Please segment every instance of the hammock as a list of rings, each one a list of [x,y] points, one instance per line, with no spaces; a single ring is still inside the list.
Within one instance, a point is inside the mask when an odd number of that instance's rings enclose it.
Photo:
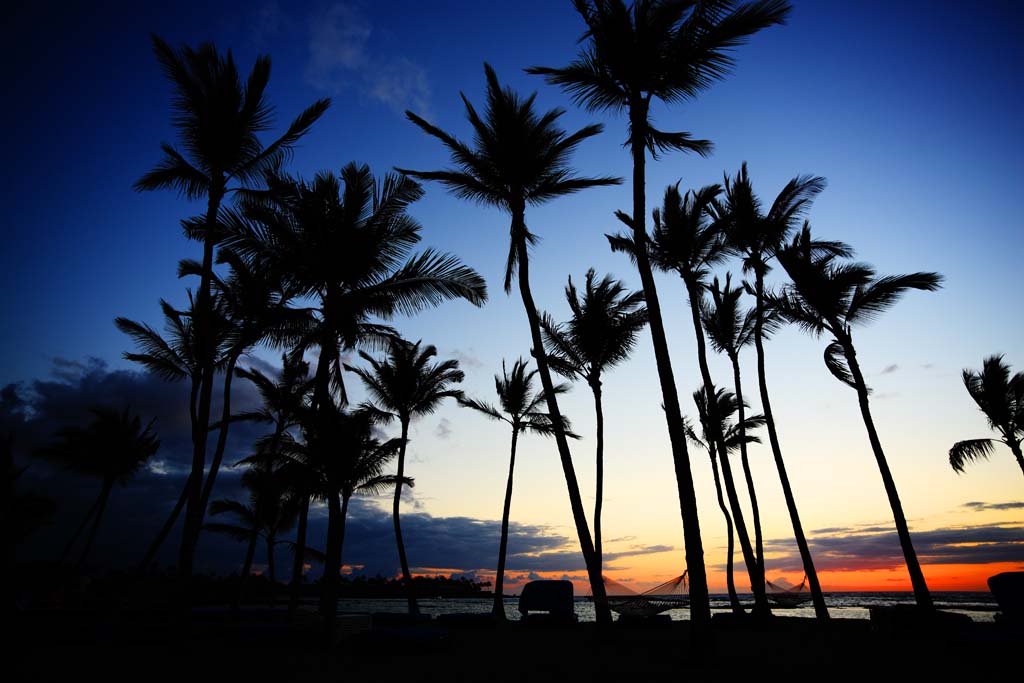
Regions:
[[[606,576],[603,577],[609,608],[624,617],[649,617],[673,609],[685,608],[689,606],[689,597],[687,591],[686,570],[683,574],[642,593],[638,593]]]
[[[809,600],[811,596],[806,590],[807,579],[806,574],[799,585],[791,587],[784,587],[766,580],[766,595],[769,600],[779,607],[795,607]]]

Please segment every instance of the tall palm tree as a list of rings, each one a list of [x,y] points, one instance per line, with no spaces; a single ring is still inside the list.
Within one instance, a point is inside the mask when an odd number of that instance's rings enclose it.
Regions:
[[[628,142],[632,159],[633,206],[631,216],[619,215],[632,230],[638,250],[637,265],[650,317],[650,328],[673,456],[684,531],[690,586],[691,614],[699,633],[706,633],[710,622],[710,608],[696,501],[679,400],[653,274],[647,252],[645,179],[646,157],[675,150],[708,155],[712,143],[692,138],[688,133],[660,131],[651,124],[650,105],[654,99],[673,104],[691,100],[729,73],[734,62],[731,51],[759,30],[785,21],[791,6],[783,0],[761,0],[745,3],[723,0],[715,2],[636,0],[627,6],[624,0],[573,0],[586,25],[579,57],[564,68],[532,67],[528,72],[545,76],[548,82],[560,86],[572,95],[575,102],[591,111],[609,110],[628,113]]]
[[[734,539],[732,519],[727,505],[724,499],[722,487],[718,472],[715,441],[721,434],[727,453],[732,453],[750,443],[760,443],[759,437],[748,433],[764,424],[764,418],[760,415],[754,415],[733,424],[729,420],[743,408],[735,395],[723,389],[717,389],[715,393],[716,411],[721,422],[715,429],[710,423],[710,416],[707,404],[708,397],[705,388],[702,387],[693,393],[693,399],[697,407],[702,432],[700,437],[687,423],[687,436],[694,444],[707,450],[711,461],[719,506],[726,521],[728,538],[727,559],[727,587],[733,612],[742,615],[743,610],[736,593],[733,571]]]
[[[554,435],[569,495],[572,512],[592,590],[599,606],[597,617],[602,624],[612,620],[604,600],[604,588],[584,510],[566,436],[561,427],[561,416],[542,339],[540,319],[530,286],[528,249],[538,238],[526,227],[526,205],[535,205],[588,188],[621,183],[620,179],[608,177],[589,178],[576,176],[569,164],[570,156],[579,144],[603,130],[600,125],[590,125],[570,134],[556,125],[564,111],[556,108],[540,115],[534,108],[535,94],[523,99],[510,88],[502,88],[493,69],[486,63],[484,67],[487,83],[487,106],[482,118],[464,94],[462,98],[475,136],[473,148],[408,111],[407,117],[428,134],[440,140],[449,150],[454,168],[432,172],[404,171],[414,177],[442,182],[458,197],[499,208],[511,215],[510,243],[504,279],[505,291],[509,292],[517,270],[520,294],[526,311],[537,368],[554,427]]]
[[[997,354],[984,359],[981,373],[963,369],[962,379],[969,394],[984,414],[991,428],[1000,434],[1000,440],[1010,448],[1019,466],[1024,474],[1024,457],[1021,450],[1021,443],[1024,438],[1024,373],[1018,372],[1011,376],[1009,366],[1003,362],[1003,355]],[[973,439],[955,443],[949,452],[949,462],[954,471],[962,474],[966,463],[990,457],[994,449],[994,439]]]
[[[95,417],[85,426],[69,426],[58,430],[56,442],[35,451],[39,457],[56,462],[73,471],[100,479],[102,483],[99,495],[63,551],[60,561],[64,561],[89,521],[93,523],[76,566],[81,567],[85,562],[93,544],[111,492],[115,484],[125,486],[138,471],[159,449],[160,441],[152,431],[153,419],[143,427],[140,416],[131,414],[128,408],[120,411],[104,407],[94,407],[89,410]]]
[[[764,339],[771,330],[770,315],[765,280],[778,251],[784,246],[815,197],[825,188],[825,178],[805,175],[792,178],[779,193],[766,214],[756,194],[744,163],[734,179],[725,178],[725,193],[720,209],[725,223],[730,251],[741,257],[743,270],[754,274],[754,298],[753,340],[756,352],[761,407],[766,419],[767,432],[805,574],[807,578],[817,619],[824,622],[830,618],[803,529],[783,457],[774,419],[766,377]],[[815,253],[845,256],[850,254],[849,247],[839,242],[816,242],[811,246]]]
[[[548,414],[541,409],[546,400],[542,391],[534,391],[533,382],[538,370],[527,371],[527,362],[520,358],[514,364],[510,373],[502,363],[502,375],[495,375],[495,387],[499,400],[499,408],[477,399],[461,398],[459,404],[477,411],[491,418],[508,423],[512,427],[510,462],[504,502],[498,560],[495,582],[492,612],[498,619],[505,620],[503,585],[516,453],[519,434],[528,432],[553,437],[554,431]],[[569,426],[563,417],[563,428],[569,438],[579,438],[569,430]],[[554,387],[556,392],[563,393],[569,388],[560,383]]]
[[[458,361],[453,359],[436,362],[431,361],[438,354],[433,344],[421,348],[421,340],[414,344],[399,338],[393,338],[389,344],[386,358],[380,362],[362,350],[359,355],[370,365],[370,370],[346,365],[346,369],[360,377],[375,408],[388,418],[398,419],[401,427],[401,444],[398,452],[397,477],[393,501],[393,521],[403,580],[406,586],[410,613],[419,614],[400,525],[400,507],[410,423],[414,418],[433,413],[445,398],[462,399],[462,392],[452,387],[464,380],[464,374],[458,367]]]
[[[314,431],[326,434],[332,429],[336,399],[345,400],[340,359],[342,351],[354,349],[361,344],[383,344],[398,333],[384,322],[400,314],[411,315],[447,300],[461,298],[479,307],[486,301],[486,285],[476,272],[462,264],[457,257],[429,249],[412,254],[423,227],[407,213],[407,207],[423,196],[422,187],[405,176],[390,174],[378,183],[367,166],[352,163],[342,169],[340,177],[324,172],[309,181],[271,174],[267,178],[268,190],[264,196],[249,198],[243,211],[232,216],[230,241],[234,249],[266,271],[275,273],[296,297],[308,300],[309,326],[287,341],[300,353],[315,346],[319,348],[311,408],[321,423]],[[336,540],[340,514],[340,501],[328,499],[328,537]],[[326,574],[325,594],[337,595],[337,571]],[[321,446],[330,452],[330,439],[324,439]]]
[[[583,379],[590,387],[594,397],[596,421],[596,485],[594,523],[594,542],[597,566],[603,573],[601,519],[603,496],[604,419],[602,401],[602,377],[603,372],[626,360],[635,346],[638,335],[647,322],[647,311],[643,305],[643,292],[627,292],[622,282],[606,276],[596,283],[594,268],[586,272],[584,292],[579,296],[570,276],[565,295],[573,316],[566,322],[558,325],[547,315],[542,317],[541,324],[547,357],[553,370],[571,380]]]
[[[302,112],[279,138],[265,146],[258,137],[273,125],[273,108],[264,97],[271,69],[269,56],[259,56],[244,84],[230,51],[222,57],[212,43],[203,43],[196,49],[184,46],[178,51],[153,34],[153,48],[164,74],[173,86],[172,120],[184,152],[165,142],[161,146],[164,156],[158,165],[135,183],[136,191],[171,189],[191,200],[206,198],[207,206],[204,218],[186,223],[188,235],[204,243],[195,315],[196,354],[201,370],[197,409],[192,413],[193,460],[184,531],[179,559],[179,574],[189,577],[201,522],[202,474],[206,466],[206,445],[214,377],[215,345],[208,331],[212,309],[210,300],[216,247],[225,234],[220,225],[221,203],[227,194],[258,182],[264,172],[278,166],[289,157],[294,146],[329,107],[329,100],[322,98]]]
[[[817,254],[807,225],[786,248],[778,251],[778,259],[792,280],[779,302],[783,313],[815,336],[827,333],[833,337],[824,354],[825,365],[839,381],[856,390],[864,423],[889,501],[917,603],[923,608],[931,609],[933,604],[913,546],[899,496],[870,412],[869,391],[857,360],[852,334],[852,327],[872,320],[891,306],[908,290],[936,291],[941,285],[942,277],[936,273],[924,272],[892,276],[877,276],[872,268],[864,264],[840,262],[834,254]]]
[[[236,604],[240,603],[244,585],[249,576],[258,541],[262,538],[266,544],[267,574],[271,587],[270,600],[273,604],[276,591],[275,549],[279,543],[278,534],[289,529],[294,525],[298,515],[299,501],[290,489],[287,480],[276,471],[267,467],[253,466],[242,475],[242,486],[249,491],[249,504],[229,499],[215,500],[210,507],[210,515],[215,516],[229,515],[235,518],[236,523],[209,522],[204,529],[249,542],[241,572]]]
[[[700,317],[700,309],[711,267],[721,262],[726,256],[722,222],[717,219],[716,200],[721,191],[721,186],[713,185],[681,194],[677,184],[666,187],[662,207],[653,211],[654,229],[649,241],[650,259],[653,266],[661,270],[678,274],[683,282],[688,296],[691,318],[695,336],[699,368],[707,398],[704,405],[709,415],[707,420],[710,443],[718,449],[724,483],[742,553],[748,571],[755,602],[754,611],[759,614],[771,613],[765,590],[764,571],[753,550],[735,485],[723,435],[718,428],[724,423],[718,412],[718,402],[707,359],[703,327]],[[628,252],[635,260],[633,240],[628,236],[613,236],[611,240],[612,248]]]

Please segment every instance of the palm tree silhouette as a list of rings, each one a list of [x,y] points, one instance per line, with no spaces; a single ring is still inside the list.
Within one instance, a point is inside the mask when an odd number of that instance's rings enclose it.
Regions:
[[[707,392],[703,386],[692,394],[697,409],[702,430],[701,436],[697,435],[687,421],[686,427],[688,438],[696,445],[707,450],[711,461],[719,506],[726,521],[728,538],[727,559],[727,585],[732,612],[743,615],[744,611],[736,593],[733,566],[734,544],[733,524],[728,505],[725,501],[719,476],[714,440],[721,436],[724,442],[726,452],[732,453],[750,443],[760,443],[759,437],[747,433],[765,424],[763,415],[753,415],[734,424],[729,423],[730,418],[742,410],[742,406],[735,395],[723,389],[717,389],[715,393],[716,411],[721,421],[717,428],[712,427],[707,404]]]
[[[733,370],[738,425],[741,437],[743,437],[746,421],[739,360],[739,351],[752,343],[755,311],[751,309],[741,310],[739,299],[743,292],[743,288],[732,288],[731,275],[727,273],[724,288],[716,276],[708,289],[712,299],[703,298],[700,307],[701,320],[709,342],[714,350],[729,357]],[[755,557],[764,574],[765,568],[760,513],[752,474],[749,464],[746,438],[741,438],[739,444],[742,467],[751,504],[755,538]],[[777,324],[778,317],[773,315],[763,321],[762,334],[773,331]]]
[[[227,499],[214,500],[210,507],[211,516],[230,516],[235,518],[236,524],[212,522],[203,525],[206,530],[226,535],[237,540],[249,542],[241,572],[236,604],[240,604],[245,582],[249,577],[257,543],[262,538],[266,544],[267,572],[270,583],[270,601],[273,605],[276,588],[275,550],[278,543],[278,534],[289,529],[294,525],[298,515],[299,501],[293,494],[286,479],[278,472],[268,467],[255,466],[248,469],[241,477],[242,484],[249,492],[249,504]]]
[[[1024,457],[1021,450],[1021,442],[1024,437],[1024,373],[1018,372],[1011,376],[1009,366],[1003,362],[1003,355],[997,354],[984,359],[981,373],[965,368],[962,373],[963,382],[971,397],[985,415],[990,427],[1000,434],[1000,441],[1009,447],[1024,474]],[[949,452],[949,462],[954,471],[962,473],[967,463],[988,458],[994,451],[995,439],[973,439],[955,443]]]
[[[590,387],[594,396],[596,420],[596,485],[594,523],[594,543],[597,565],[603,574],[601,520],[603,492],[604,419],[602,401],[602,373],[626,360],[635,346],[639,332],[647,323],[647,311],[643,305],[643,292],[627,292],[623,284],[607,275],[595,284],[596,273],[593,268],[586,272],[584,291],[580,297],[570,278],[564,294],[573,316],[566,322],[558,325],[546,314],[542,317],[541,324],[547,357],[551,368],[570,380],[583,379]]]
[[[637,249],[637,265],[650,317],[650,328],[662,392],[680,501],[690,585],[691,615],[699,633],[706,633],[711,616],[695,495],[681,412],[656,287],[647,252],[645,180],[646,154],[656,155],[674,150],[708,155],[712,147],[708,141],[694,139],[687,133],[658,131],[650,121],[650,104],[655,99],[671,104],[691,100],[729,73],[734,62],[730,52],[759,30],[783,22],[791,9],[787,1],[763,0],[743,4],[727,0],[711,3],[636,1],[627,6],[624,0],[575,0],[575,7],[586,23],[582,49],[577,59],[564,68],[532,67],[527,72],[542,75],[571,94],[575,102],[590,110],[626,111],[629,118],[628,139],[633,165],[633,215],[618,214],[632,230]]]
[[[832,340],[826,348],[824,358],[826,366],[834,376],[857,391],[862,416],[889,501],[917,603],[921,608],[932,609],[933,604],[913,546],[897,490],[871,416],[869,401],[869,391],[857,360],[852,335],[852,327],[872,320],[892,305],[909,289],[936,291],[941,285],[942,277],[936,273],[924,272],[893,276],[877,276],[871,267],[860,263],[840,263],[835,255],[816,252],[809,227],[805,226],[788,246],[778,252],[778,259],[792,280],[779,301],[783,313],[813,335],[832,334]]]
[[[660,270],[677,273],[684,283],[688,296],[701,376],[707,396],[704,406],[709,413],[707,423],[710,443],[718,448],[725,487],[736,531],[750,580],[755,602],[754,611],[759,614],[771,614],[765,591],[764,571],[754,553],[737,493],[723,434],[718,431],[724,420],[718,413],[718,403],[707,360],[703,326],[699,315],[710,268],[725,259],[726,253],[721,221],[717,220],[716,199],[722,190],[719,185],[711,185],[681,195],[677,184],[666,188],[662,207],[653,211],[654,228],[649,243],[651,263]],[[613,249],[625,251],[633,257],[633,239],[627,236],[610,237]]]
[[[780,446],[767,385],[765,366],[764,339],[778,322],[768,322],[772,316],[767,300],[765,278],[777,253],[785,244],[814,199],[825,187],[825,178],[805,175],[792,178],[777,195],[766,215],[756,194],[744,163],[734,179],[725,178],[725,195],[720,207],[730,250],[741,257],[744,272],[753,272],[755,303],[753,325],[753,340],[756,352],[761,407],[765,416],[768,436],[805,574],[808,580],[817,620],[828,621],[829,615],[801,522]],[[850,254],[847,246],[839,242],[815,242],[811,247],[817,253],[845,256]]]
[[[186,46],[177,51],[157,36],[151,35],[154,50],[165,76],[171,81],[175,95],[172,106],[174,125],[178,132],[183,153],[168,143],[162,143],[163,160],[134,184],[137,191],[172,189],[188,199],[207,199],[205,217],[185,223],[190,236],[203,242],[203,255],[195,307],[195,354],[201,368],[200,387],[192,428],[193,456],[184,530],[179,557],[179,573],[186,578],[191,575],[195,547],[202,518],[200,506],[216,352],[216,345],[208,331],[213,313],[210,300],[215,248],[225,235],[220,225],[221,204],[226,195],[257,182],[266,171],[276,167],[289,156],[294,146],[328,108],[330,100],[320,99],[296,117],[283,135],[265,147],[258,137],[273,125],[273,107],[263,98],[270,74],[270,57],[259,56],[244,85],[230,51],[222,57],[212,43],[203,43],[196,50]]]
[[[534,392],[533,379],[539,373],[536,369],[527,371],[527,362],[520,358],[514,364],[510,374],[503,360],[502,375],[495,375],[495,386],[500,408],[476,399],[459,398],[460,405],[477,411],[491,418],[508,423],[512,429],[509,471],[504,501],[498,561],[494,589],[494,598],[492,613],[501,620],[506,619],[503,600],[503,582],[507,549],[508,531],[516,454],[519,434],[528,432],[548,436],[554,436],[554,430],[549,415],[540,408],[546,399],[542,391]],[[563,416],[563,430],[568,438],[580,438],[570,431],[570,426]],[[567,384],[554,385],[555,393],[565,393],[568,389]]]
[[[115,484],[125,486],[138,471],[159,449],[160,441],[152,431],[153,419],[143,427],[140,416],[131,414],[127,407],[120,412],[107,407],[94,407],[89,409],[94,417],[86,426],[68,426],[58,430],[56,441],[35,451],[36,456],[61,464],[69,470],[100,479],[102,483],[100,493],[66,546],[59,561],[63,563],[88,523],[93,520],[92,526],[76,566],[80,567],[85,563],[94,541],[112,490]]]
[[[526,310],[538,372],[554,428],[554,435],[569,494],[571,509],[594,596],[598,601],[598,622],[607,623],[612,619],[604,599],[604,588],[580,495],[567,439],[561,427],[561,417],[541,334],[540,319],[530,286],[528,248],[537,240],[527,227],[525,213],[527,204],[535,205],[588,188],[616,184],[622,181],[611,177],[588,178],[574,176],[568,158],[582,141],[599,133],[602,126],[591,124],[570,135],[556,125],[564,110],[554,109],[541,115],[533,109],[536,93],[524,99],[509,88],[502,88],[493,69],[486,63],[484,67],[487,81],[487,108],[482,118],[466,97],[462,97],[475,137],[473,148],[408,111],[407,117],[428,134],[439,139],[450,151],[453,169],[433,172],[402,171],[417,178],[440,181],[458,197],[497,207],[511,215],[510,242],[504,281],[506,294],[510,291],[517,268],[520,293]]]
[[[433,345],[421,346],[421,340],[414,344],[398,338],[392,338],[386,358],[380,362],[362,350],[359,355],[370,365],[371,370],[345,365],[346,369],[358,375],[364,384],[374,406],[385,419],[398,419],[401,426],[401,441],[398,453],[396,481],[393,503],[393,521],[403,579],[407,589],[409,610],[411,614],[419,614],[400,525],[400,506],[409,428],[412,419],[433,413],[445,398],[462,399],[462,392],[451,387],[464,379],[464,373],[458,369],[458,361],[451,359],[439,362],[431,362],[438,352]]]

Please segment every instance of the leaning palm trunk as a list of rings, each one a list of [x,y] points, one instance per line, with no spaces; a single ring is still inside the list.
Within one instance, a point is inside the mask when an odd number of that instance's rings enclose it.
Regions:
[[[765,584],[762,567],[758,564],[751,545],[744,518],[735,486],[722,429],[722,422],[707,360],[703,329],[700,319],[699,309],[700,293],[697,285],[687,282],[687,287],[694,330],[700,371],[704,385],[708,416],[709,448],[717,447],[721,462],[722,475],[743,557],[747,568],[755,603],[754,612],[760,614],[771,614],[765,591]]]
[[[268,533],[266,540],[267,549],[266,547],[268,565],[269,593],[268,603],[272,608],[276,603],[276,572],[275,555],[276,535],[272,533]]]
[[[300,599],[304,568],[307,530],[308,514],[310,502],[310,497],[308,493],[303,492],[300,496],[302,502],[299,513],[290,585],[289,612],[293,614],[296,610]]]
[[[805,573],[811,593],[817,620],[826,621],[830,618],[798,512],[782,454],[774,422],[766,380],[763,339],[764,290],[763,273],[758,269],[756,276],[754,339],[757,361],[758,377],[762,411],[765,418],[770,443],[790,517]]]
[[[726,522],[727,530],[727,588],[731,607],[734,614],[745,614],[736,592],[734,577],[734,531],[732,519],[725,501],[723,495],[714,446],[709,444],[708,451],[711,461],[718,504]]]
[[[245,587],[249,581],[252,565],[259,536],[258,531],[254,528],[251,532],[247,547],[246,553],[239,579],[235,600],[234,607],[237,611],[243,600]]]
[[[320,612],[324,620],[327,633],[329,639],[333,638],[336,620],[341,552],[341,511],[337,494],[333,490],[327,494],[328,510],[328,526],[324,570],[321,580]]]
[[[95,508],[95,514],[94,521],[81,556],[78,561],[77,567],[82,567],[92,547],[113,486],[114,481],[105,481],[100,495]]]
[[[1011,443],[1010,446],[1012,452],[1023,474],[1024,472],[1024,453],[1023,455],[1019,443]]]
[[[419,610],[415,595],[400,525],[400,509],[401,495],[404,472],[405,457],[408,438],[409,418],[402,416],[401,421],[401,435],[402,441],[399,452],[397,467],[397,480],[393,502],[393,520],[403,582],[407,595],[408,609],[410,614],[419,614]]]
[[[594,522],[594,541],[596,560],[598,571],[603,575],[603,560],[601,522],[603,499],[603,469],[604,427],[601,385],[599,379],[591,384],[595,403],[596,431],[595,503]]]
[[[873,422],[870,410],[867,387],[856,358],[856,353],[851,339],[844,334],[840,340],[857,392],[862,416],[893,514],[898,536],[910,577],[916,601],[919,607],[930,610],[934,608],[933,603],[914,548],[906,520],[895,484]]]
[[[229,428],[231,421],[231,389],[234,369],[240,354],[232,353],[225,368],[225,376],[223,390],[223,401],[220,428],[213,458],[202,491],[198,512],[200,529],[208,506],[209,501],[223,458],[227,442]]]
[[[529,324],[534,355],[537,361],[538,369],[569,495],[571,508],[589,579],[598,623],[606,624],[612,622],[604,585],[587,522],[566,436],[564,424],[560,413],[541,334],[539,318],[529,285],[529,269],[526,237],[527,231],[524,215],[524,206],[514,207],[512,225],[512,240],[518,253],[519,287]]]
[[[90,507],[82,521],[72,536],[62,552],[58,560],[58,564],[63,564],[71,553],[71,551],[78,539],[93,518],[100,505],[102,497],[102,492]]]
[[[504,502],[498,560],[494,590],[494,598],[492,613],[498,618],[502,620],[506,619],[503,600],[503,581],[507,548],[508,530],[513,489],[513,481],[518,432],[518,428],[513,426],[512,433],[509,471]]]
[[[690,588],[691,619],[696,629],[706,631],[710,623],[710,606],[696,498],[681,412],[656,287],[647,252],[645,181],[645,161],[644,132],[647,127],[647,102],[639,97],[630,103],[631,151],[633,163],[633,205],[632,226],[636,259],[649,315],[649,324],[662,393],[672,453],[684,533],[685,551]]]
[[[763,548],[763,540],[758,503],[751,470],[749,464],[747,449],[745,419],[745,409],[740,374],[738,354],[728,353],[733,367],[735,393],[738,406],[738,423],[740,430],[740,444],[741,462],[748,493],[751,504],[753,522],[755,534],[755,555],[756,561],[761,570],[761,575],[764,579],[765,566]]]

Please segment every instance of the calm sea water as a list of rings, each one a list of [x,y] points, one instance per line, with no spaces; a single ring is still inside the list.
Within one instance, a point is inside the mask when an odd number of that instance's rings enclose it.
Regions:
[[[851,619],[869,619],[869,607],[914,604],[913,594],[904,592],[826,593],[826,602],[832,617]],[[932,596],[937,608],[968,615],[977,622],[993,621],[997,606],[993,596],[987,592],[933,592]],[[433,615],[457,613],[489,613],[493,602],[490,598],[453,598],[449,599],[420,599],[419,605],[423,613]],[[378,612],[400,613],[408,610],[405,599],[344,599],[339,601],[339,614],[364,614]],[[592,602],[585,598],[575,598],[575,610],[579,621],[594,621],[595,615]],[[773,608],[778,615],[814,618],[813,608],[809,602],[802,606],[793,608]],[[712,595],[712,612],[729,612],[727,595]],[[506,598],[504,602],[507,618],[518,621],[517,598]],[[674,620],[689,620],[689,609],[678,609],[664,612]],[[741,596],[741,601],[748,607],[752,605],[752,596]]]

